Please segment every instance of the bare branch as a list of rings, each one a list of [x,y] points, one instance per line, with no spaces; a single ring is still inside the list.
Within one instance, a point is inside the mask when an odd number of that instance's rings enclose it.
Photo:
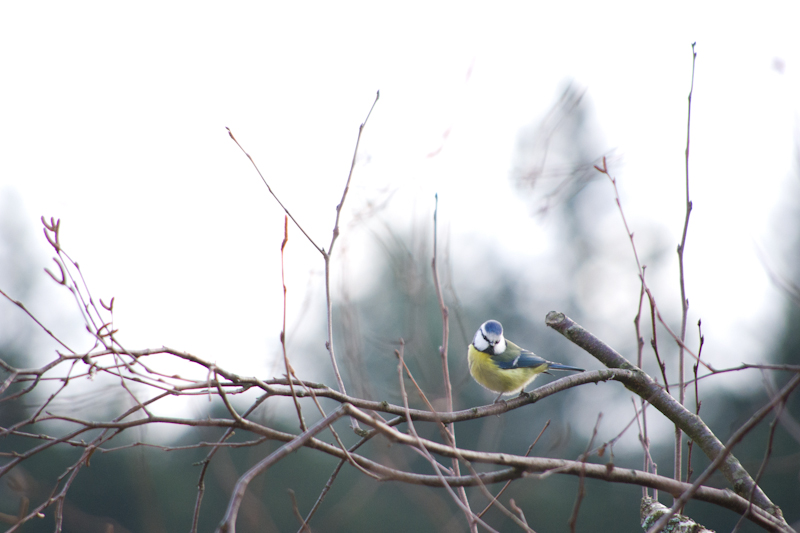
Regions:
[[[717,455],[706,469],[691,486],[677,498],[670,511],[659,519],[647,533],[657,533],[663,530],[670,518],[691,499],[694,493],[717,469],[721,470],[724,463],[730,456],[732,448],[742,440],[747,433],[778,405],[782,404],[788,396],[800,383],[800,373],[791,379],[779,394],[774,397],[770,403],[759,410],[752,417],[732,435],[721,452]],[[753,481],[748,488],[749,493],[748,512],[752,511],[751,502],[761,506],[755,497],[756,491],[760,491]],[[773,504],[764,509],[782,520],[782,514],[779,508]]]
[[[230,500],[225,516],[217,529],[217,533],[235,533],[235,525],[238,511],[249,483],[256,477],[265,472],[268,468],[281,459],[302,447],[318,433],[330,426],[333,422],[345,414],[345,405],[334,411],[326,417],[316,423],[309,429],[276,450],[267,457],[248,470],[237,482]]]
[[[766,510],[778,509],[758,487],[744,468],[698,416],[690,412],[659,386],[648,375],[628,361],[617,352],[563,314],[552,311],[546,317],[546,324],[592,355],[609,368],[620,368],[633,371],[636,378],[625,382],[627,388],[649,402],[697,443],[706,455],[713,460],[721,456],[720,470],[739,496],[749,495],[751,490],[755,490],[754,502]]]

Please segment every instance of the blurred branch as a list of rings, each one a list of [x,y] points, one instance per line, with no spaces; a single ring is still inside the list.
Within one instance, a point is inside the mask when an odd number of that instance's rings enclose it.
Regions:
[[[444,301],[438,269],[438,192],[435,196],[435,207],[433,217],[433,253],[431,265],[434,286],[442,318],[442,344],[439,349],[442,367],[446,410],[453,411],[452,388],[451,384],[448,359],[449,341],[449,310]],[[464,488],[459,488],[458,493],[462,507],[469,518],[470,531],[477,533],[477,519],[470,507],[469,501]],[[456,447],[455,427],[451,424],[446,424],[443,429],[448,435],[448,439],[454,448]],[[460,467],[457,459],[453,459],[451,464],[455,475],[460,475]],[[406,410],[408,408],[406,399]]]
[[[795,305],[800,306],[800,287],[790,279],[787,277],[778,273],[775,269],[771,267],[767,260],[766,255],[759,247],[756,247],[756,253],[761,263],[772,283],[778,288],[786,294]]]

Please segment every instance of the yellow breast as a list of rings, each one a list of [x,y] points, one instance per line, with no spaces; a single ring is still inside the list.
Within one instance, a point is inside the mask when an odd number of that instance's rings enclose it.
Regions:
[[[471,343],[468,350],[469,370],[474,379],[482,386],[494,392],[508,394],[519,392],[527,385],[535,379],[546,367],[506,369],[501,369],[492,361],[492,357],[488,353],[477,351]]]

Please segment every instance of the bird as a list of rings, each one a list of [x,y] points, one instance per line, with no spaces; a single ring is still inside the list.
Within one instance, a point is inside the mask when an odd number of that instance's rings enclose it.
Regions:
[[[496,320],[488,320],[481,325],[468,348],[468,360],[470,374],[480,385],[491,391],[500,393],[495,402],[499,401],[502,396],[520,392],[540,374],[552,369],[582,372],[584,369],[552,362],[536,356],[533,352],[523,349],[511,341],[504,338],[502,324]]]

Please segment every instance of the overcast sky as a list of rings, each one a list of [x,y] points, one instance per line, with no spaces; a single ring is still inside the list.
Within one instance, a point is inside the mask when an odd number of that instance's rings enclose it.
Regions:
[[[520,130],[542,118],[567,80],[586,91],[607,152],[615,154],[615,172],[632,229],[660,225],[677,244],[683,221],[686,106],[691,74],[691,42],[698,42],[692,134],[692,192],[694,207],[688,252],[691,302],[714,337],[721,362],[757,359],[764,348],[744,333],[780,316],[783,300],[771,287],[756,250],[764,247],[780,268],[786,209],[797,208],[798,188],[794,170],[800,103],[800,38],[797,2],[768,2],[744,9],[730,3],[677,2],[659,6],[634,2],[405,3],[388,8],[376,2],[136,2],[13,2],[0,6],[0,122],[0,190],[18,206],[44,268],[48,252],[37,221],[40,216],[61,218],[63,246],[81,265],[96,298],[116,296],[116,325],[129,348],[168,346],[188,350],[245,374],[262,373],[280,346],[280,251],[284,216],[244,156],[226,134],[227,126],[256,160],[272,187],[316,242],[327,247],[358,130],[379,89],[381,97],[366,128],[343,221],[347,225],[368,203],[390,199],[391,220],[431,215],[434,192],[440,197],[440,221],[448,230],[455,260],[477,255],[464,253],[475,240],[496,240],[507,258],[536,257],[559,245],[547,240],[547,222],[534,218],[509,180]],[[311,271],[318,281],[323,262],[293,226],[287,251],[290,324],[301,308]],[[32,308],[44,317],[58,316],[51,302],[68,302],[51,282]],[[344,232],[339,253],[358,253],[357,246]],[[469,279],[458,288],[469,297]],[[624,229],[614,228],[625,247]]]

